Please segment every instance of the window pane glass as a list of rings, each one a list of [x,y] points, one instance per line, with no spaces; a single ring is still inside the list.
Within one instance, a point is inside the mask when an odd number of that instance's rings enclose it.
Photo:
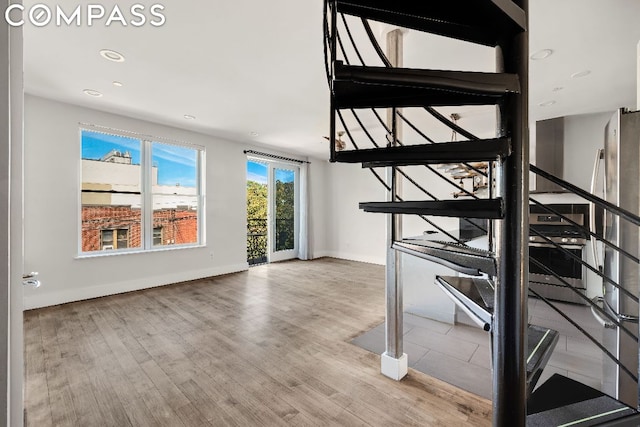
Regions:
[[[155,194],[172,194],[197,195],[197,159],[199,150],[185,147],[155,142],[152,142],[152,183],[153,187],[152,192]]]
[[[194,244],[198,243],[198,214],[199,210],[198,201],[198,160],[199,150],[175,145],[152,142],[152,174],[154,246],[169,245]],[[161,233],[155,233],[159,228]]]
[[[140,168],[141,142],[137,139],[83,130],[81,136],[82,165],[81,170],[82,208],[82,251],[87,252],[141,247],[141,172]],[[117,232],[117,230],[126,230],[126,236]],[[114,240],[114,230],[116,230],[116,235]]]
[[[118,230],[117,231],[117,245],[118,249],[128,248],[129,233],[129,229],[120,229]]]
[[[276,215],[275,226],[275,251],[294,250],[295,228],[295,190],[294,186],[295,176],[295,172],[291,170],[281,169],[274,169],[275,191],[275,211]]]
[[[247,161],[247,260],[249,265],[253,265],[267,262],[267,257],[268,243],[267,239],[268,233],[267,222],[268,200],[268,165],[266,164],[254,161]]]
[[[170,245],[193,244],[198,243],[198,196],[153,195],[154,202],[153,219],[154,237],[153,242],[154,246],[163,245]],[[159,228],[161,235],[155,233]]]
[[[102,230],[101,233],[101,249],[114,249],[113,234],[113,230]]]

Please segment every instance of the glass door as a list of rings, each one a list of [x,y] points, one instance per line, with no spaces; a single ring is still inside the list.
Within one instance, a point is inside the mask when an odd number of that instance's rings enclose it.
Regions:
[[[249,159],[247,163],[247,259],[249,266],[268,263],[268,213],[269,207],[268,198],[269,167],[268,163],[256,160]]]
[[[250,265],[254,265],[294,258],[298,257],[299,213],[299,168],[294,165],[249,158],[247,164],[247,261]]]
[[[298,215],[299,209],[298,200],[299,187],[298,183],[299,167],[275,162],[269,164],[269,258],[270,262],[296,258],[298,254],[298,238],[299,226]]]

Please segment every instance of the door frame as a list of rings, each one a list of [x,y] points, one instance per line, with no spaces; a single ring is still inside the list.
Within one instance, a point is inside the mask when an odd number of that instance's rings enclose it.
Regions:
[[[24,425],[23,352],[23,292],[22,288],[23,262],[23,100],[23,42],[22,27],[11,27],[3,19],[1,25],[0,59],[2,63],[7,64],[0,72],[2,100],[0,116],[0,129],[6,130],[0,143],[0,229],[1,253],[7,252],[7,265],[0,267],[0,272],[4,286],[0,296],[0,314],[3,334],[0,355],[0,363],[3,367],[0,373],[0,393],[4,395],[4,420],[0,421],[0,425],[20,426]],[[19,1],[2,0],[3,10],[13,3],[22,3]]]

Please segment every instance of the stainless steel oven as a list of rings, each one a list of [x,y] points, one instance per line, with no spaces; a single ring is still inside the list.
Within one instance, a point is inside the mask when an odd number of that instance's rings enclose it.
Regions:
[[[586,232],[581,228],[585,223],[588,205],[550,205],[554,210],[570,220],[568,221],[560,215],[551,214],[540,207],[532,206],[530,216],[530,234],[529,249],[530,257],[543,265],[546,269],[534,262],[529,263],[529,287],[545,298],[573,303],[586,304],[585,300],[569,287],[567,283],[581,294],[586,296],[586,269],[579,261],[585,259]],[[551,270],[563,279],[558,279],[545,269]]]

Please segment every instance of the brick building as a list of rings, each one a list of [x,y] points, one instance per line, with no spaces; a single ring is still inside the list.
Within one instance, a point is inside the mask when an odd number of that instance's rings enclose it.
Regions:
[[[82,159],[82,252],[89,252],[142,247],[142,200],[140,170],[140,165],[132,164],[130,154],[113,150],[99,160]],[[198,216],[196,188],[181,186],[163,186],[157,184],[157,168],[153,167],[152,176],[153,209],[152,240],[153,246],[176,245],[194,243],[198,242]]]

